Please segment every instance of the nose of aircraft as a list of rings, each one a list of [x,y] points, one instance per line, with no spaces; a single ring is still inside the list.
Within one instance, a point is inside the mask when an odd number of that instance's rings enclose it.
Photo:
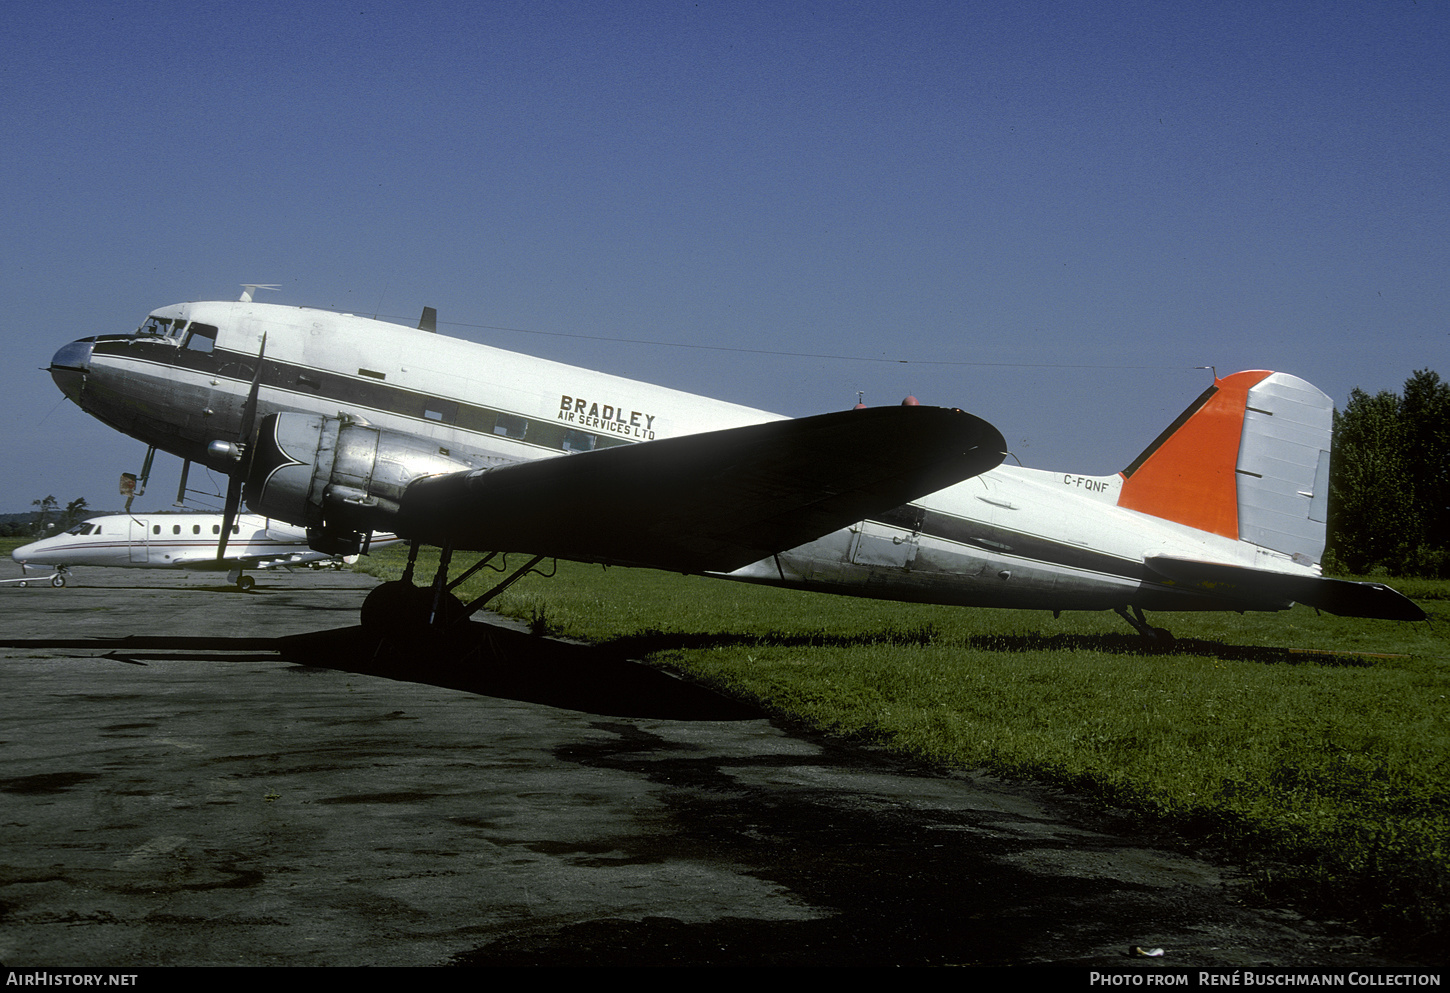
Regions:
[[[78,400],[91,364],[93,342],[86,340],[77,340],[62,346],[55,354],[49,367],[53,379],[62,392],[73,400]]]

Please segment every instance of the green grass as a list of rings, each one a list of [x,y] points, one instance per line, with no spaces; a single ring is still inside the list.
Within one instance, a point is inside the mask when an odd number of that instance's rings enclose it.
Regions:
[[[1391,583],[1419,601],[1433,619],[1416,624],[1331,617],[1303,607],[1268,614],[1156,613],[1149,618],[1179,638],[1171,652],[1153,652],[1113,614],[994,610],[913,605],[781,590],[671,574],[560,563],[553,579],[529,576],[500,597],[495,608],[555,633],[599,643],[696,678],[825,731],[881,745],[928,761],[1065,787],[1149,823],[1178,831],[1190,847],[1219,849],[1251,868],[1264,897],[1296,899],[1319,910],[1357,918],[1408,944],[1432,943],[1450,935],[1450,644],[1450,583],[1424,580]],[[365,567],[385,577],[400,575],[403,552],[388,550]],[[499,577],[487,571],[470,586],[482,591]],[[416,578],[425,582],[434,565],[425,557]]]

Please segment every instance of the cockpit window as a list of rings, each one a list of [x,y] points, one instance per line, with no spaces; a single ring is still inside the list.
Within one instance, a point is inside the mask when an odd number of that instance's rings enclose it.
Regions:
[[[214,326],[193,322],[190,327],[183,347],[189,350],[201,352],[210,352],[214,347],[218,329]]]
[[[74,535],[88,535],[97,527],[91,523],[82,523],[71,529],[66,533]]]
[[[148,317],[146,321],[137,331],[137,336],[152,336],[172,338],[179,338],[188,324],[185,320],[160,317],[153,315]]]

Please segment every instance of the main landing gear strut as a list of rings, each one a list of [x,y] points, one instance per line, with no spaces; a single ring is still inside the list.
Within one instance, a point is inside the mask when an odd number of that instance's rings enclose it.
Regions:
[[[361,624],[368,633],[380,637],[421,634],[430,631],[442,631],[465,621],[489,602],[535,568],[546,557],[538,554],[480,596],[465,605],[452,591],[500,554],[490,552],[450,582],[448,578],[452,552],[451,546],[442,546],[437,571],[430,587],[415,586],[412,581],[419,545],[412,541],[403,578],[378,585],[365,599],[361,612]]]
[[[1133,606],[1134,616],[1130,616],[1126,607],[1117,607],[1113,609],[1151,645],[1158,648],[1167,648],[1173,646],[1175,639],[1171,632],[1164,628],[1151,626],[1140,607]]]

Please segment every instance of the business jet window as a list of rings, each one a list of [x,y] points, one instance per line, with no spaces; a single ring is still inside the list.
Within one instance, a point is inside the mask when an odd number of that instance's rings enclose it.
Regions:
[[[188,350],[202,352],[211,352],[214,347],[218,329],[214,326],[195,322],[190,325],[190,330],[185,340],[183,347]]]
[[[96,530],[96,526],[90,523],[83,523],[71,529],[67,533],[75,535],[86,535],[91,534],[93,530]]]
[[[220,532],[220,529],[219,525],[214,524],[211,529],[213,534],[217,536]]]
[[[181,532],[181,525],[173,525],[173,534],[178,536]]]
[[[158,535],[161,533],[161,529],[160,525],[153,525],[153,533]]]
[[[200,525],[193,525],[193,534],[200,534],[201,530]]]

